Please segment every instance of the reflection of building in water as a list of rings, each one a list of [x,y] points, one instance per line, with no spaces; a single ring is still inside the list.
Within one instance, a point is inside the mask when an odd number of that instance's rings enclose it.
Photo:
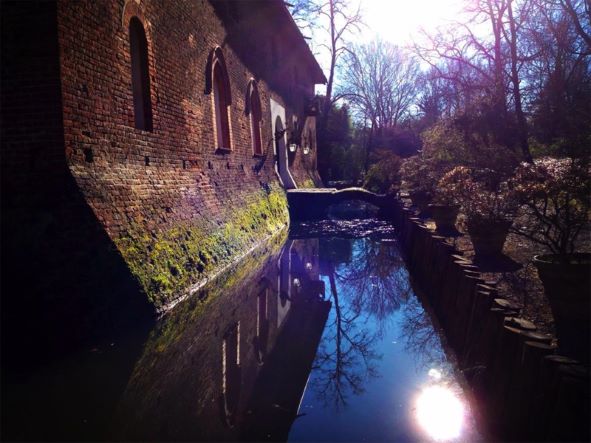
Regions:
[[[268,305],[268,300],[269,288],[265,287],[258,295],[256,335],[253,344],[255,349],[255,353],[259,364],[263,364],[267,350],[269,330]]]
[[[233,428],[240,398],[240,383],[241,379],[240,362],[240,321],[229,328],[224,337],[222,344],[222,391],[226,423]]]
[[[244,423],[242,437],[248,440],[286,440],[292,423],[296,419],[301,401],[316,352],[330,309],[330,303],[324,300],[324,284],[319,278],[318,239],[289,241],[285,246],[280,261],[280,288],[285,288],[289,304],[289,313],[278,336],[275,344],[257,377],[252,395],[248,403],[248,415]]]
[[[288,240],[281,253],[278,264],[279,268],[278,283],[279,292],[277,300],[277,308],[278,312],[277,321],[277,327],[280,327],[288,312],[290,307],[290,298],[291,286],[289,277],[291,264],[290,265],[291,253],[291,247],[293,243],[291,240]]]
[[[318,241],[288,242],[282,253],[264,257],[264,265],[243,264],[231,274],[216,282],[216,287],[191,299],[162,321],[147,343],[144,354],[137,364],[121,401],[114,427],[114,437],[123,439],[236,440],[243,438],[266,439],[269,434],[272,439],[286,438],[292,422],[296,418],[300,402],[330,307],[329,302],[323,301],[323,286],[318,281]],[[212,300],[204,307],[199,299]]]

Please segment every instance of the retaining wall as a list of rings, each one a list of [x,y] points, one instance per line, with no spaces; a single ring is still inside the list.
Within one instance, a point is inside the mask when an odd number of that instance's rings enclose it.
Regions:
[[[399,242],[406,256],[408,269],[423,295],[432,307],[449,345],[455,351],[460,368],[473,389],[478,409],[482,414],[491,434],[496,438],[543,441],[589,440],[590,392],[590,379],[589,368],[569,358],[561,356],[553,337],[538,332],[534,324],[520,317],[520,308],[498,294],[494,284],[483,280],[478,267],[474,265],[442,237],[429,230],[411,209],[398,200],[391,211],[390,216],[399,228]]]

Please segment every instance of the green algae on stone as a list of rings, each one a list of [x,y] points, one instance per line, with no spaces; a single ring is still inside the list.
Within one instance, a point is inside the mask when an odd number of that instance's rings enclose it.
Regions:
[[[277,260],[282,247],[286,240],[288,232],[286,228],[277,235],[268,240],[262,245],[242,260],[235,266],[217,277],[214,284],[210,284],[200,290],[187,299],[177,305],[173,311],[168,313],[158,328],[152,332],[144,350],[147,355],[153,352],[162,352],[167,349],[179,339],[187,330],[188,325],[192,324],[202,315],[209,304],[215,301],[223,294],[227,295],[239,293],[246,293],[254,287],[252,283],[259,280],[261,272],[271,261]]]
[[[209,221],[199,220],[184,222],[177,222],[173,227],[153,233],[148,232],[142,225],[132,224],[125,235],[116,240],[117,247],[153,305],[157,310],[186,293],[191,286],[208,277],[263,239],[278,231],[286,225],[288,218],[286,197],[281,189],[272,188],[267,191],[261,190],[252,201],[241,208],[227,211],[222,228]]]

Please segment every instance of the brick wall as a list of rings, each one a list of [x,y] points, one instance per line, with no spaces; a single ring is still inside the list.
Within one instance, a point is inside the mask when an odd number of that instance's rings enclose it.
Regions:
[[[314,132],[313,119],[303,116],[304,99],[314,91],[308,68],[279,26],[272,29],[273,17],[265,17],[266,10],[253,15],[249,10],[232,15],[230,2],[186,1],[58,2],[58,15],[65,150],[69,168],[89,204],[113,241],[147,235],[160,239],[172,230],[198,228],[201,236],[224,228],[239,208],[255,205],[272,189],[279,188],[274,166],[270,108],[270,98],[286,106],[287,127],[294,128],[294,118]],[[144,25],[148,42],[149,73],[153,108],[153,132],[134,128],[128,19],[136,15]],[[233,149],[231,153],[215,153],[213,100],[206,90],[207,62],[211,51],[218,46],[222,48],[227,67],[232,98],[230,115]],[[172,252],[175,258],[170,266],[172,275],[158,263],[149,263],[163,258],[147,257],[148,264],[164,272],[157,280],[146,274],[143,285],[159,305],[167,303],[188,282],[194,284],[200,277],[186,267],[187,257],[180,257],[181,270],[177,263],[179,254]],[[262,108],[262,142],[268,154],[263,158],[253,156],[249,117],[245,114],[247,86],[251,78],[257,79]],[[315,159],[313,153],[304,157],[300,148],[290,159],[294,178],[303,185],[315,180]],[[270,42],[274,37],[280,59],[275,65],[269,56]],[[250,243],[264,233],[255,227]],[[235,249],[244,249],[244,240]],[[149,274],[151,269],[137,270]],[[251,2],[254,11],[258,2]]]
[[[93,328],[96,323],[111,324],[128,309],[142,310],[147,294],[151,305],[163,310],[181,296],[287,222],[284,197],[275,173],[270,110],[270,98],[285,105],[288,123],[294,116],[313,129],[314,121],[303,116],[304,97],[314,91],[310,57],[298,52],[292,38],[302,38],[286,32],[285,18],[274,20],[275,9],[265,7],[270,2],[104,0],[99,2],[89,1],[6,2],[2,7],[2,199],[3,273],[12,275],[2,285],[13,296],[7,316],[45,300],[34,321],[55,322],[55,318],[72,318],[72,312],[104,312],[92,321],[81,315],[77,331]],[[148,44],[153,126],[151,133],[134,128],[128,20],[135,15],[144,23]],[[226,61],[232,97],[231,116],[233,152],[215,153],[212,100],[205,92],[207,58],[214,47],[221,46]],[[257,79],[262,108],[262,140],[267,156],[253,157],[249,117],[245,112],[247,86],[252,77]],[[305,157],[300,149],[290,159],[293,176],[300,185],[316,180],[314,151]],[[280,61],[274,64],[270,54],[270,41],[275,39]],[[123,308],[121,302],[129,299],[141,307]],[[56,313],[51,320],[47,308]],[[237,4],[243,11],[231,10]]]
[[[244,41],[235,48],[226,42],[236,38],[228,35],[224,25],[208,1],[142,2],[138,4],[128,1],[144,23],[149,44],[149,60],[154,122],[154,132],[134,129],[128,27],[121,19],[125,8],[124,1],[100,2],[60,2],[59,7],[59,31],[64,109],[65,148],[70,169],[112,237],[125,228],[126,220],[144,219],[160,223],[205,216],[222,223],[226,208],[245,203],[241,200],[261,187],[259,182],[272,183],[276,181],[273,165],[269,98],[286,104],[287,119],[290,124],[294,114],[302,114],[304,93],[298,93],[285,74],[298,64],[286,41],[282,44],[288,56],[278,69],[273,68],[266,56],[268,38],[263,33],[261,44],[245,47]],[[230,154],[215,154],[212,101],[205,93],[207,56],[219,44],[223,49],[229,74],[232,95],[231,124],[234,149]],[[247,84],[251,77],[258,78],[263,115],[262,128],[263,144],[270,154],[264,163],[252,155],[249,121],[244,112]],[[314,174],[315,163],[312,157],[303,163],[301,149],[291,161],[293,175],[301,180]],[[314,85],[305,78],[306,69],[300,66],[300,88],[310,93]],[[256,65],[249,69],[244,63],[253,63],[253,46],[258,52]],[[268,75],[278,84],[278,90],[273,90],[265,80]],[[254,30],[237,27],[235,35]],[[298,115],[301,124],[304,120],[303,115]]]
[[[25,365],[31,360],[68,347],[67,342],[94,341],[99,334],[111,334],[149,310],[136,282],[130,276],[128,268],[88,204],[69,171],[64,152],[56,3],[47,1],[3,2],[2,19],[1,155],[1,253],[2,317],[0,322],[3,356],[12,364]]]

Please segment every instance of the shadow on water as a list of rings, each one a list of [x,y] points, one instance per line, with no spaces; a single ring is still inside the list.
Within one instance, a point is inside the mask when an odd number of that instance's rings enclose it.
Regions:
[[[12,381],[3,394],[10,409],[3,411],[3,438],[13,440],[187,440],[216,441],[379,440],[412,441],[446,437],[479,440],[453,364],[448,361],[435,328],[412,289],[390,224],[376,219],[352,220],[332,220],[292,226],[289,237],[277,236],[234,268],[175,308],[148,332],[139,330],[119,340],[49,364]],[[462,420],[463,432],[436,429],[434,434],[421,422],[418,399],[423,391],[433,388],[442,389],[462,404],[461,415],[446,421]],[[423,417],[429,424],[438,420]]]
[[[10,440],[259,440],[270,436],[275,440],[285,440],[291,423],[295,418],[331,303],[323,299],[324,285],[318,278],[318,240],[304,243],[285,239],[285,235],[276,238],[247,258],[232,270],[182,304],[156,324],[147,337],[143,330],[100,348],[94,348],[11,378],[2,391],[7,408],[3,408],[3,439]]]

